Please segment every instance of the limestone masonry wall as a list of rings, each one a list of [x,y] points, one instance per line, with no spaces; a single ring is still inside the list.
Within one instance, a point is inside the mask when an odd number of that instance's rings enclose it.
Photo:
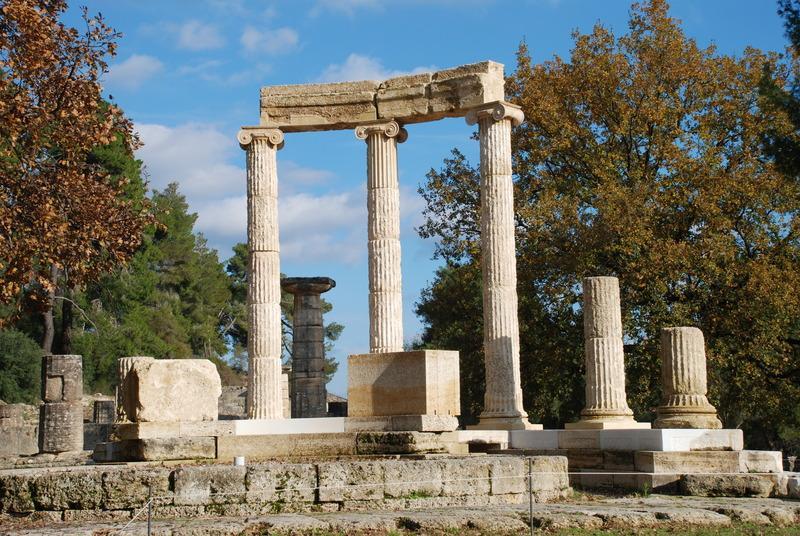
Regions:
[[[150,488],[154,497],[154,515],[161,518],[206,515],[246,515],[276,513],[282,511],[361,509],[381,506],[402,507],[523,503],[528,501],[528,459],[523,457],[482,456],[470,458],[450,458],[406,460],[337,461],[305,463],[269,463],[239,467],[228,465],[203,465],[174,468],[158,466],[94,466],[57,469],[19,469],[0,472],[0,513],[68,520],[128,518],[146,504]],[[555,456],[532,457],[533,491],[535,501],[541,502],[568,496],[571,492],[567,476],[567,458]]]

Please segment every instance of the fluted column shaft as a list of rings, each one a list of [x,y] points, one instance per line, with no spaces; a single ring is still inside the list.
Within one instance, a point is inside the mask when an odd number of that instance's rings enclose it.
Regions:
[[[397,143],[405,141],[408,133],[394,121],[359,126],[356,130],[356,136],[367,143],[368,260],[369,278],[370,354],[403,351],[403,322],[399,192],[397,161]]]
[[[282,332],[281,328],[279,244],[277,194],[278,184],[276,153],[283,145],[283,134],[280,130],[258,127],[245,127],[239,132],[238,139],[242,148],[247,151],[247,199],[249,267],[248,276],[248,306],[249,320],[248,343],[248,367],[247,416],[251,419],[283,419],[283,408],[281,392],[281,350]]]
[[[527,415],[523,407],[520,371],[518,312],[512,167],[511,136],[512,123],[519,124],[524,116],[518,107],[505,103],[497,103],[471,112],[467,116],[467,123],[479,125],[481,192],[480,231],[483,292],[484,341],[486,386],[484,404],[479,426],[501,428],[528,428]]]
[[[671,327],[661,329],[661,347],[663,404],[657,410],[658,415],[655,426],[659,428],[721,428],[721,423],[717,417],[715,407],[707,400],[707,375],[704,336],[700,329],[692,327]]]
[[[624,357],[619,286],[617,277],[591,277],[584,280],[584,320],[586,383],[586,404],[582,414],[583,418],[598,419],[613,417],[629,417],[633,415],[626,401]]]

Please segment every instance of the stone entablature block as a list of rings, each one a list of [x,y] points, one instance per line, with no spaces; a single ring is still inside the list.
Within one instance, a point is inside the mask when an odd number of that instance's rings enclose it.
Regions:
[[[503,64],[487,61],[434,72],[402,76],[382,81],[365,81],[316,84],[269,86],[261,89],[261,124],[290,132],[344,129],[354,128],[366,122],[393,119],[405,124],[437,120],[447,117],[463,116],[472,108],[496,101],[504,100]]]
[[[166,422],[209,421],[216,420],[218,416],[218,399],[221,394],[221,381],[215,365],[211,361],[204,359],[160,359],[135,361],[125,378],[124,393],[125,413],[131,422]]]
[[[458,351],[430,350],[352,355],[348,358],[348,416],[353,417],[404,415],[458,415],[460,411],[459,357]]]

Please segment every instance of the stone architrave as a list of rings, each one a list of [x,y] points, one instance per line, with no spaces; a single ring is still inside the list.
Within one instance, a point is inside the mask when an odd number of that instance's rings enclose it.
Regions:
[[[585,406],[581,413],[581,420],[575,423],[567,423],[566,428],[570,429],[641,428],[650,428],[650,423],[636,423],[626,400],[624,358],[619,284],[617,277],[590,277],[584,279],[583,285],[584,305],[584,332],[586,373]]]
[[[292,354],[292,367],[290,384],[291,418],[311,418],[327,416],[327,403],[326,380],[324,369],[324,330],[321,294],[336,286],[335,280],[327,277],[296,277],[281,279],[281,285],[284,290],[294,295],[293,310]]]
[[[400,227],[400,202],[397,165],[397,144],[406,140],[408,134],[396,121],[385,121],[358,126],[355,131],[357,138],[366,140],[367,146],[368,253],[369,287],[370,353],[400,352],[403,348],[403,324]]]
[[[248,306],[250,328],[248,334],[248,365],[247,416],[251,419],[283,419],[283,404],[281,394],[281,361],[282,339],[280,300],[281,296],[280,281],[278,217],[278,183],[276,153],[283,145],[284,137],[282,131],[273,128],[255,127],[243,127],[237,137],[240,145],[247,153],[248,249],[249,253]]]
[[[41,388],[43,404],[40,408],[39,429],[39,451],[46,453],[56,453],[83,450],[83,411],[81,402],[83,393],[82,355],[44,355],[42,366],[42,384]]]
[[[693,327],[670,327],[661,329],[661,347],[663,404],[657,408],[657,417],[654,424],[654,428],[681,428],[722,429],[722,424],[717,415],[716,408],[707,400],[707,375],[704,336],[700,329]]]
[[[155,358],[148,356],[130,356],[126,357],[118,358],[117,363],[117,375],[116,402],[117,422],[126,422],[129,420],[125,414],[125,380],[134,363],[141,361],[151,361]]]
[[[481,206],[480,221],[483,291],[484,341],[486,386],[483,411],[474,429],[531,429],[540,426],[531,424],[523,407],[520,374],[518,314],[517,305],[514,209],[511,152],[511,125],[519,125],[525,117],[519,107],[505,102],[496,102],[470,111],[466,116],[467,124],[479,126],[481,183]]]

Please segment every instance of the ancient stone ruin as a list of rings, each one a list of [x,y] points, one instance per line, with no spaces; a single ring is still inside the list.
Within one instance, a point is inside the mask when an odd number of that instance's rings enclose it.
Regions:
[[[83,450],[83,411],[82,407],[83,385],[82,357],[78,355],[45,355],[42,364],[42,399],[44,403],[40,408],[39,435],[39,451],[46,453],[57,453]]]

